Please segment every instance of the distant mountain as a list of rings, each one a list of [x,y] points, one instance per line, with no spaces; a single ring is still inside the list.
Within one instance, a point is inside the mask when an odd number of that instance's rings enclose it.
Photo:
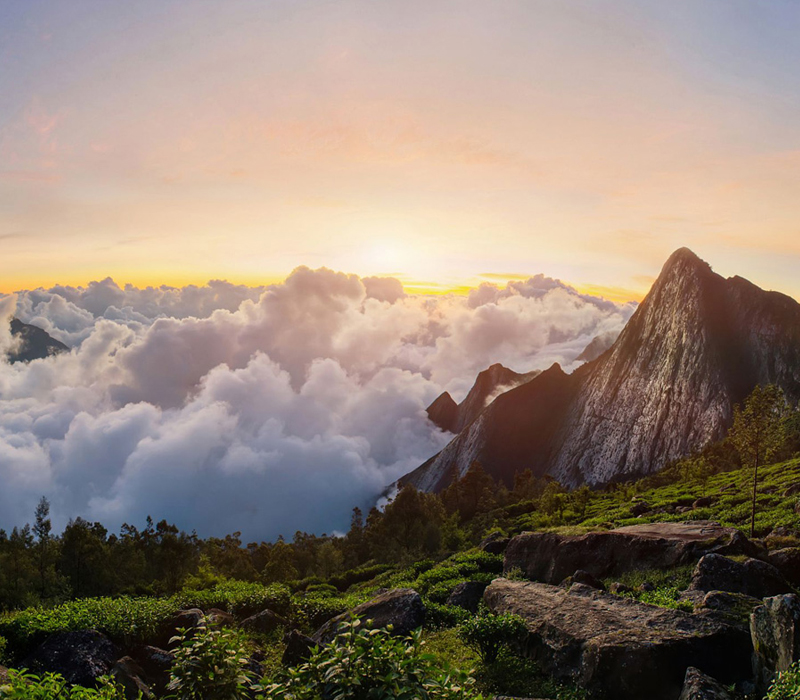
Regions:
[[[576,359],[578,361],[589,362],[595,360],[613,345],[619,333],[615,331],[608,331],[593,338]]]
[[[567,376],[557,364],[527,383],[499,396],[437,455],[402,479],[423,489],[438,491],[457,474],[463,475],[475,459],[489,472],[510,485],[516,472],[529,468],[538,475],[550,474],[566,485],[599,484],[654,472],[667,463],[724,436],[732,420],[733,406],[744,399],[757,384],[777,383],[793,403],[800,399],[800,304],[784,294],[765,291],[739,277],[724,279],[688,249],[679,249],[669,258],[656,282],[610,350]]]
[[[456,404],[448,391],[442,394],[426,409],[430,420],[443,430],[455,433],[459,432],[479,415],[490,401],[503,392],[510,390],[532,379],[540,373],[539,369],[522,375],[497,363],[480,373],[468,394],[460,404]]]
[[[18,349],[13,353],[9,354],[9,363],[32,361],[36,359],[40,359],[63,352],[69,352],[69,347],[52,337],[45,331],[39,327],[24,323],[15,318],[11,320],[11,332],[14,337],[22,339]]]

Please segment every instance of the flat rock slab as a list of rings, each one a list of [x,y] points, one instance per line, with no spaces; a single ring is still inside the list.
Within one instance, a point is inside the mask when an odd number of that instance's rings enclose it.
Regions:
[[[598,578],[618,576],[632,570],[655,568],[663,569],[694,563],[707,553],[734,554],[754,554],[755,546],[738,530],[707,521],[696,521],[684,523],[656,523],[632,526],[575,536],[544,532],[524,533],[513,538],[506,549],[503,570],[519,569],[528,579],[556,584],[581,569]]]
[[[485,591],[484,600],[492,611],[499,613],[515,613],[524,618],[530,634],[524,651],[557,678],[570,678],[591,691],[605,692],[616,700],[676,700],[681,692],[687,667],[694,666],[725,683],[742,680],[750,674],[751,645],[747,633],[708,617],[647,605],[575,583],[569,590],[545,584],[497,579]]]

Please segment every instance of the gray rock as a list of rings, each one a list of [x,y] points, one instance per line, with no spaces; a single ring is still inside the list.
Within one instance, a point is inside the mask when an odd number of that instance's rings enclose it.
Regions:
[[[233,615],[225,611],[215,608],[210,608],[205,615],[207,623],[215,627],[232,627],[235,623],[235,619]]]
[[[156,647],[147,645],[136,650],[135,657],[144,671],[146,679],[151,687],[159,691],[163,690],[167,684],[172,666],[174,663],[175,657],[172,652]]]
[[[124,656],[116,661],[109,674],[114,678],[115,682],[123,688],[124,693],[126,700],[137,700],[141,698],[144,700],[154,700],[155,697],[145,681],[145,673],[142,667],[132,658],[128,656]]]
[[[703,557],[696,566],[690,586],[691,589],[706,591],[719,590],[740,593],[757,598],[777,595],[790,592],[792,588],[777,569],[770,564],[756,559],[747,559],[742,563],[717,554],[711,553]]]
[[[504,553],[510,541],[510,538],[503,536],[500,532],[495,532],[483,539],[478,546],[479,549],[490,554],[500,554]]]
[[[459,584],[454,588],[446,602],[449,605],[454,605],[463,608],[472,612],[476,612],[488,583],[475,581],[467,581]]]
[[[800,658],[800,600],[794,593],[767,598],[752,612],[750,626],[753,650],[753,668],[755,675],[757,688],[763,693],[767,690],[776,673],[787,670],[792,663]]]
[[[705,507],[707,507],[713,504],[715,500],[712,496],[705,496],[697,499],[693,502],[692,507],[694,509]]]
[[[157,647],[167,648],[171,644],[170,640],[179,633],[180,629],[192,630],[198,627],[205,625],[205,617],[203,611],[199,609],[193,608],[179,611],[169,620],[164,623],[153,641]]]
[[[317,645],[313,639],[301,633],[299,630],[293,629],[284,636],[285,649],[282,658],[283,665],[293,667],[305,662],[311,655],[313,647]]]
[[[263,634],[268,634],[279,627],[289,630],[293,626],[289,621],[271,610],[266,609],[242,621],[241,627],[246,630]]]
[[[606,590],[605,586],[601,581],[585,570],[579,569],[568,579],[570,587],[573,583],[578,583],[600,590]]]
[[[391,625],[392,633],[399,636],[407,635],[413,630],[421,626],[424,620],[425,609],[420,596],[415,590],[406,588],[389,590],[356,607],[351,611],[342,614],[326,622],[312,637],[316,644],[324,644],[332,640],[336,635],[337,629],[342,622],[352,618],[357,618],[365,621],[371,619],[373,628],[387,628]]]
[[[696,602],[696,612],[707,611],[720,617],[723,621],[750,630],[750,616],[755,608],[761,605],[761,600],[743,594],[724,591],[710,591]]]
[[[796,586],[800,585],[800,548],[794,547],[790,547],[777,550],[769,553],[768,558],[769,563],[776,567],[788,582]]]
[[[119,650],[107,637],[95,630],[83,630],[55,634],[50,637],[22,662],[21,666],[37,673],[48,672],[61,674],[69,683],[90,687],[94,685],[97,678],[108,674],[119,655]]]
[[[648,605],[576,584],[568,590],[544,584],[496,579],[485,591],[484,600],[493,612],[518,614],[524,618],[530,634],[523,651],[557,678],[570,678],[591,692],[604,693],[616,700],[675,700],[683,686],[686,667],[693,665],[729,684],[749,676],[750,642],[747,633],[708,617]]]
[[[688,667],[686,674],[684,684],[679,700],[733,700],[732,697],[722,685],[696,668]]]
[[[506,549],[504,561],[504,572],[518,567],[527,578],[553,584],[559,583],[579,569],[584,570],[599,579],[618,576],[630,571],[653,568],[664,569],[693,563],[709,552],[753,555],[757,550],[738,530],[707,521],[695,521],[690,523],[656,523],[632,526],[575,536],[546,532],[524,533],[513,538]]]

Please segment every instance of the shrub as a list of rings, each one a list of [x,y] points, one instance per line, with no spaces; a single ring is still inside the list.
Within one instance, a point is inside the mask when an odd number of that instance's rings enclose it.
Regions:
[[[184,632],[170,641],[179,643],[167,688],[173,692],[175,700],[236,700],[250,698],[249,691],[255,679],[246,668],[248,656],[239,636],[229,630],[204,627]]]
[[[80,686],[72,686],[61,676],[57,674],[47,674],[39,676],[25,672],[10,670],[8,679],[0,688],[0,699],[7,700],[127,700],[124,690],[107,677],[100,677],[98,689],[85,688]]]
[[[463,608],[456,606],[444,604],[440,604],[433,601],[425,600],[426,616],[426,626],[433,629],[440,629],[454,627],[471,618],[471,613]]]
[[[501,648],[522,640],[527,631],[524,621],[521,617],[508,613],[497,615],[489,613],[477,615],[466,621],[460,626],[459,633],[464,642],[476,650],[485,664],[490,665],[496,661]]]
[[[797,700],[800,696],[800,663],[796,662],[787,670],[781,673],[777,676],[770,687],[764,700]]]
[[[393,567],[387,564],[375,564],[377,565],[365,566],[349,570],[341,574],[337,575],[331,577],[328,582],[339,590],[344,591],[353,585],[371,580],[377,576],[391,570]]]
[[[468,673],[451,671],[438,667],[433,656],[423,653],[420,630],[405,639],[394,638],[387,630],[369,628],[355,620],[343,624],[341,633],[335,641],[315,650],[308,662],[288,671],[274,682],[261,688],[260,700],[318,700],[322,697],[340,700],[359,700],[366,698],[405,700],[480,700],[480,696],[473,690],[474,682]]]

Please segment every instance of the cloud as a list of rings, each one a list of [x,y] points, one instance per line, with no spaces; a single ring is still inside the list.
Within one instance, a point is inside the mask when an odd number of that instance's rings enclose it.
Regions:
[[[80,287],[58,286],[0,298],[0,314],[37,324],[72,346],[72,352],[29,363],[0,366],[0,528],[29,521],[39,495],[50,497],[57,527],[76,515],[100,520],[113,530],[125,522],[141,523],[149,513],[205,535],[241,530],[247,539],[269,539],[298,530],[329,532],[346,527],[352,506],[370,507],[388,484],[441,449],[449,438],[428,423],[424,409],[444,388],[463,396],[480,370],[498,360],[518,371],[544,368],[556,360],[568,367],[595,334],[619,331],[633,309],[583,294],[556,280],[540,276],[502,286],[482,285],[466,297],[407,295],[397,279],[359,277],[329,270],[299,267],[283,283],[255,289],[214,280],[204,287],[120,287],[109,278]]]

